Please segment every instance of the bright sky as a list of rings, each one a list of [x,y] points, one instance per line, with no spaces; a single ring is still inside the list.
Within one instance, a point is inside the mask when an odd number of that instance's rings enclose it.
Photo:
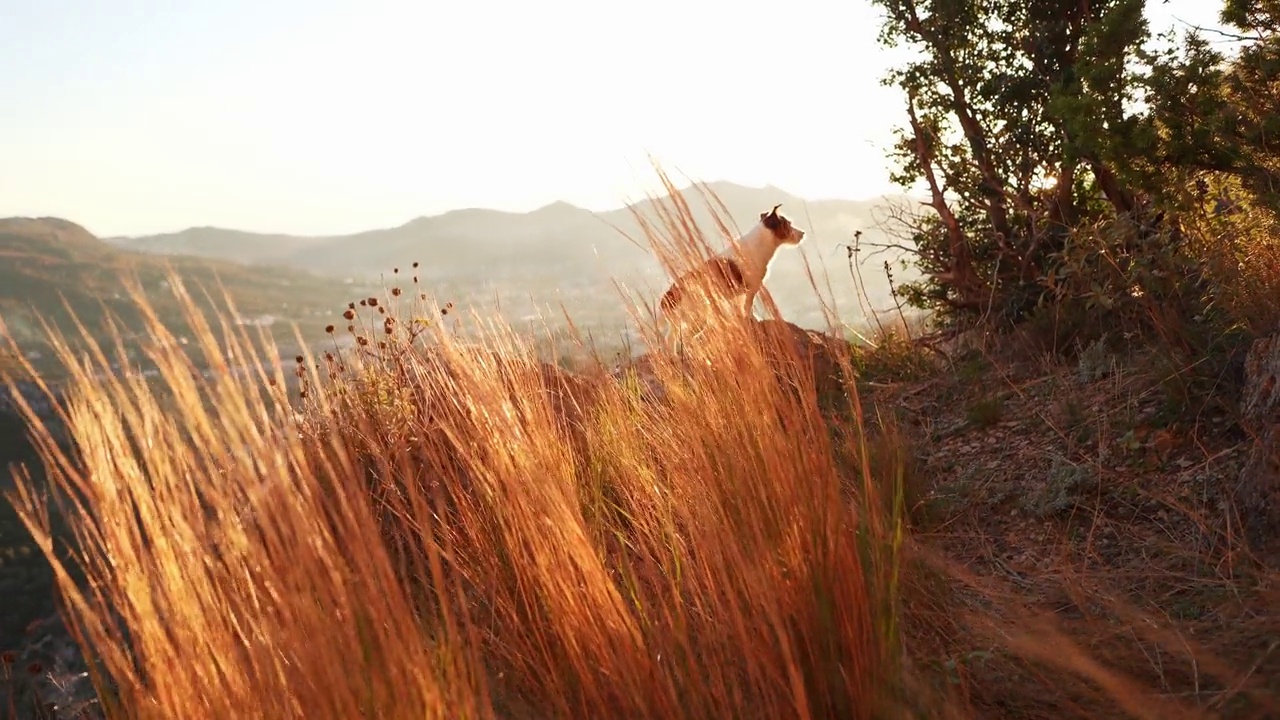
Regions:
[[[865,0],[791,0],[787,3],[715,0],[650,0],[624,3],[595,0],[402,0],[0,0],[0,215],[55,215],[79,222],[100,236],[165,232],[203,224],[270,232],[330,234],[398,225],[410,219],[464,206],[527,211],[559,199],[597,210],[616,207],[644,192],[654,178],[646,157],[696,179],[775,185],[807,198],[862,198],[890,191],[883,151],[903,113],[900,99],[877,83],[892,57],[876,45],[877,15]],[[1153,28],[1181,19],[1211,25],[1221,4],[1216,0],[1151,0]]]

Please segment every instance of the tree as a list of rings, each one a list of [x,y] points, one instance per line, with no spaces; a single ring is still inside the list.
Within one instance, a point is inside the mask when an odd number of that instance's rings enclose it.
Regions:
[[[917,56],[884,79],[903,91],[907,112],[893,151],[898,165],[893,179],[909,189],[924,184],[934,213],[911,233],[927,280],[905,289],[911,302],[955,315],[990,314],[1016,321],[1035,308],[1059,283],[1064,250],[1075,231],[1104,221],[1132,225],[1132,232],[1115,234],[1116,248],[1097,251],[1126,276],[1138,246],[1182,243],[1180,218],[1198,203],[1222,207],[1227,189],[1236,188],[1254,208],[1280,209],[1280,163],[1275,140],[1280,130],[1280,54],[1278,0],[1227,0],[1222,19],[1241,31],[1228,37],[1242,46],[1232,59],[1215,50],[1202,33],[1163,38],[1167,47],[1155,50],[1139,0],[872,0],[886,12],[879,40],[889,47],[908,46]]]
[[[1210,173],[1230,177],[1252,201],[1254,207],[1274,213],[1280,206],[1280,14],[1279,0],[1226,0],[1221,19],[1239,32],[1215,32],[1219,39],[1237,43],[1239,51],[1230,59],[1213,49],[1204,33],[1188,35],[1183,44],[1159,59],[1152,74],[1154,122],[1163,130],[1159,159],[1161,170],[1185,175]]]
[[[904,90],[907,120],[894,149],[900,168],[893,179],[908,187],[924,182],[937,218],[915,232],[921,265],[930,278],[924,287],[911,288],[914,302],[962,311],[988,311],[993,297],[1005,301],[1004,313],[1018,316],[1033,306],[1049,258],[1062,247],[1067,229],[1099,211],[1096,195],[1117,214],[1133,214],[1136,203],[1131,174],[1117,171],[1152,143],[1151,127],[1132,108],[1139,94],[1132,65],[1148,35],[1140,0],[872,0],[886,12],[880,40],[890,48],[905,45],[916,50],[919,58],[892,72],[885,81]]]

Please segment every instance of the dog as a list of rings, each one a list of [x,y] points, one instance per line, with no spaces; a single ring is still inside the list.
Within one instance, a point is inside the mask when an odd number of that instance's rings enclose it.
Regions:
[[[678,334],[686,323],[680,316],[691,302],[701,301],[721,305],[737,301],[741,303],[736,309],[745,321],[753,318],[755,301],[768,276],[772,261],[781,246],[797,246],[805,236],[805,231],[794,226],[789,219],[778,213],[780,204],[760,214],[758,223],[749,231],[715,256],[677,278],[660,298],[659,311],[668,328],[668,337],[672,333]]]

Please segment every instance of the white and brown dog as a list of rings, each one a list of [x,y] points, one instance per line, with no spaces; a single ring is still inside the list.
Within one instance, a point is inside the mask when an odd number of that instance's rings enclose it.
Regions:
[[[724,250],[700,265],[679,276],[660,299],[659,310],[668,327],[668,334],[679,331],[687,324],[681,316],[691,301],[719,305],[737,302],[741,304],[728,309],[732,312],[739,312],[745,320],[754,317],[754,303],[768,276],[770,265],[778,249],[785,245],[796,246],[804,239],[805,231],[794,226],[789,219],[779,214],[777,204],[771,211],[761,213],[758,224]]]

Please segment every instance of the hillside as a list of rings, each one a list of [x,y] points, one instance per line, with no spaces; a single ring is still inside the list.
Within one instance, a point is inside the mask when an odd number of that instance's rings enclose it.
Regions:
[[[105,331],[106,312],[118,316],[131,328],[138,320],[138,310],[128,297],[122,278],[138,278],[166,324],[178,330],[185,326],[171,293],[165,291],[170,267],[194,294],[203,286],[216,295],[219,280],[226,287],[243,317],[256,319],[268,316],[277,320],[272,327],[283,331],[288,320],[303,320],[331,311],[343,297],[330,282],[301,272],[241,266],[227,261],[179,256],[161,258],[153,255],[126,251],[103,242],[78,225],[58,218],[0,218],[0,318],[24,349],[38,347],[43,335],[37,317],[42,317],[65,329],[71,329],[68,307],[95,333]]]
[[[421,263],[415,273],[425,291],[465,308],[487,311],[496,308],[511,321],[553,317],[560,302],[573,309],[575,321],[600,337],[618,336],[629,317],[613,283],[616,278],[644,297],[667,280],[650,251],[629,239],[643,235],[630,208],[595,213],[560,201],[526,214],[468,208],[411,221],[399,227],[325,238],[262,234],[206,227],[165,235],[100,240],[72,222],[50,218],[1,220],[0,312],[11,331],[26,345],[40,335],[33,307],[63,327],[69,318],[63,311],[62,296],[84,317],[101,318],[100,303],[129,320],[134,312],[119,279],[122,273],[137,275],[149,290],[163,290],[165,269],[169,264],[190,282],[212,286],[216,274],[227,285],[244,315],[304,321],[304,330],[318,331],[336,308],[376,285],[395,268]],[[740,229],[750,225],[761,210],[779,203],[810,235],[799,251],[780,252],[768,285],[783,314],[802,325],[823,325],[823,309],[811,290],[804,265],[828,272],[832,294],[844,318],[857,321],[860,303],[844,246],[858,230],[871,242],[886,240],[878,226],[886,203],[902,199],[807,201],[774,187],[751,188],[724,182],[708,186]],[[863,254],[865,288],[877,310],[890,307],[883,255]],[[693,218],[713,233],[715,226],[700,189],[685,188]],[[180,326],[182,321],[163,293],[154,293],[159,310]],[[654,217],[652,200],[634,207],[646,216]]]

